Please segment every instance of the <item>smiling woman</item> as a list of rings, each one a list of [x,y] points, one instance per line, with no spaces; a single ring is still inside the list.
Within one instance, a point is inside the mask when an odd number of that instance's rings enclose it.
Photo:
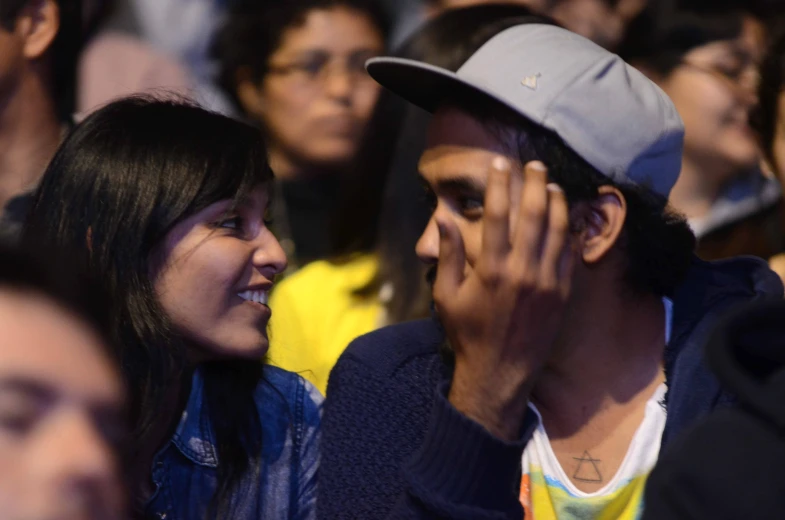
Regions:
[[[686,215],[699,240],[698,253],[705,260],[745,254],[767,257],[783,249],[780,194],[777,182],[760,174],[761,153],[749,123],[749,113],[756,102],[757,67],[762,55],[766,35],[761,18],[751,10],[750,3],[739,0],[697,0],[688,4],[674,0],[664,0],[652,3],[631,23],[619,54],[655,81],[672,99],[685,124],[684,155],[680,177],[670,196],[671,205]]]
[[[133,499],[138,515],[175,519],[214,517],[239,519],[313,516],[321,396],[298,376],[258,362],[268,349],[267,326],[271,312],[265,302],[275,276],[285,269],[286,256],[265,222],[272,173],[266,161],[266,151],[256,129],[183,102],[132,98],[112,103],[85,119],[64,142],[44,176],[24,231],[24,240],[65,246],[80,253],[109,292],[113,338],[131,394],[133,441]]]
[[[162,247],[162,253],[166,260],[164,266],[158,270],[155,279],[155,288],[160,302],[174,324],[180,327],[208,357],[220,355],[260,359],[266,354],[268,343],[266,329],[271,313],[267,303],[267,296],[273,285],[273,278],[285,268],[286,258],[277,241],[264,223],[264,211],[268,204],[267,189],[257,187],[235,204],[230,200],[219,201],[174,225],[165,238]]]

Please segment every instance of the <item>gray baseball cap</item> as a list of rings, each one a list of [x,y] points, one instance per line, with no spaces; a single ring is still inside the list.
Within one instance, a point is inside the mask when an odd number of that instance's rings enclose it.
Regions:
[[[366,65],[369,74],[382,85],[415,105],[432,112],[450,95],[461,89],[497,100],[533,122],[558,134],[566,144],[603,174],[618,182],[634,182],[667,197],[678,177],[681,166],[684,130],[682,121],[670,99],[659,87],[616,55],[580,36],[559,27],[541,24],[526,24],[510,28],[496,35],[471,56],[457,73],[417,61],[383,56],[369,60]]]

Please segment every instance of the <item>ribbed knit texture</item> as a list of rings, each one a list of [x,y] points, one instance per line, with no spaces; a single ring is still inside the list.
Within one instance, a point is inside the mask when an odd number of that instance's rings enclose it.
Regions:
[[[324,412],[319,496],[317,504],[318,517],[327,520],[356,518],[368,520],[390,518],[522,519],[523,513],[518,503],[520,462],[525,444],[534,428],[534,416],[527,417],[520,442],[508,444],[496,439],[482,427],[458,413],[447,401],[447,371],[437,352],[443,336],[435,322],[424,320],[389,328],[360,338],[349,347],[332,372]]]
[[[478,424],[459,413],[446,398],[449,388],[447,384],[442,384],[436,394],[430,422],[422,446],[405,467],[405,475],[410,487],[410,492],[431,510],[447,518],[466,519],[519,519],[523,517],[523,510],[519,501],[521,474],[521,459],[524,449],[537,425],[537,416],[528,409],[519,439],[513,443],[502,442]]]
[[[325,520],[386,518],[406,488],[402,473],[402,466],[422,443],[429,418],[436,386],[441,374],[441,364],[438,354],[438,346],[441,339],[436,328],[425,327],[432,333],[413,336],[396,334],[389,336],[391,342],[386,342],[387,335],[374,333],[356,340],[343,355],[330,375],[328,397],[325,402],[322,426],[322,456],[320,466],[317,516]]]

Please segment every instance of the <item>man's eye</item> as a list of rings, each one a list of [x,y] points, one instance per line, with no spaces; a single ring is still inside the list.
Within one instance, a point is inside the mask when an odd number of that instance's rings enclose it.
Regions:
[[[481,214],[483,209],[483,200],[478,197],[462,197],[458,199],[458,204],[461,212],[465,214],[469,214],[473,216],[478,213]]]

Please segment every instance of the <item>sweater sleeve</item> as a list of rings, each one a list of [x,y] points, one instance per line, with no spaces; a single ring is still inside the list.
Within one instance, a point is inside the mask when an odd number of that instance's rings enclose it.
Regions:
[[[524,513],[520,502],[521,464],[522,454],[537,424],[537,417],[531,410],[527,411],[519,438],[510,444],[495,437],[479,424],[461,414],[446,398],[449,386],[445,381],[438,389],[425,439],[420,448],[405,466],[404,473],[408,487],[388,519],[433,519],[438,518],[484,520],[523,519]]]
[[[369,519],[427,519],[446,518],[479,520],[524,518],[519,500],[521,456],[536,425],[536,417],[533,413],[526,416],[519,440],[513,443],[506,443],[494,437],[481,426],[459,413],[446,399],[449,383],[444,380],[436,389],[428,379],[400,375],[410,367],[399,368],[395,376],[384,377],[373,374],[373,370],[350,356],[344,356],[330,375],[330,390],[325,404],[322,457],[317,517],[324,519],[360,518]],[[422,395],[412,392],[414,386]]]

